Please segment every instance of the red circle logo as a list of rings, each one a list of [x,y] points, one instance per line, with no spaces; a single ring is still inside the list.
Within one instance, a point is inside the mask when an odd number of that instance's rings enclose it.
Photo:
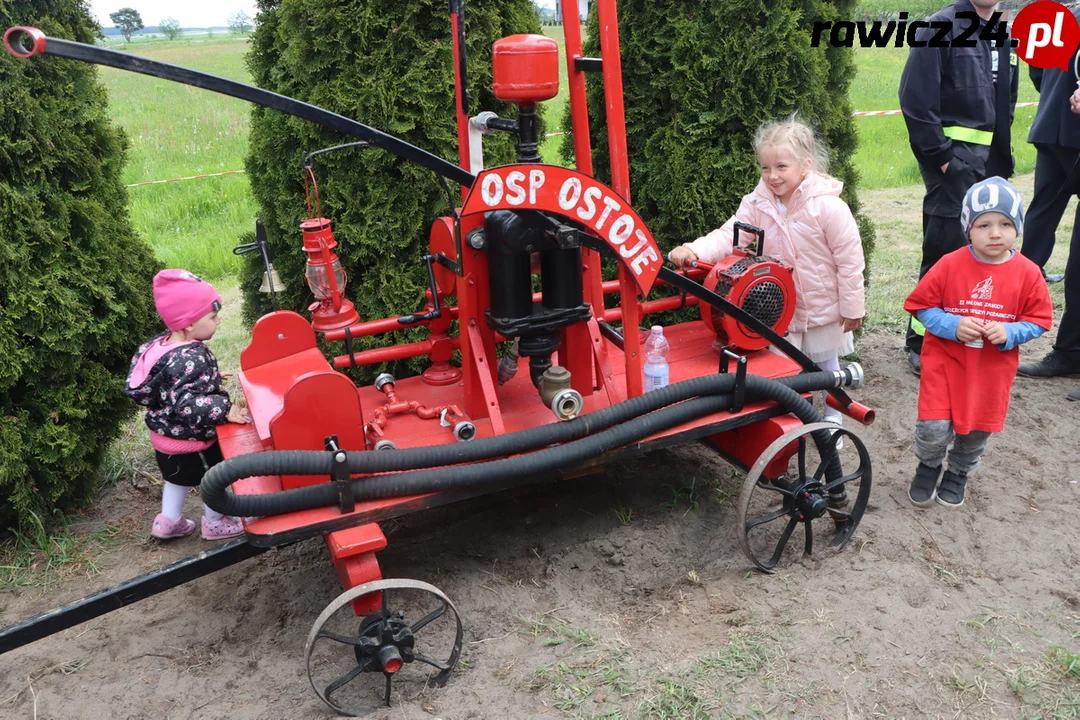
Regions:
[[[1073,57],[1080,42],[1080,26],[1072,12],[1062,4],[1051,0],[1041,0],[1028,5],[1019,12],[1012,23],[1010,35],[1014,40],[1017,54],[1026,62],[1035,67],[1044,69],[1054,67],[1070,71]]]

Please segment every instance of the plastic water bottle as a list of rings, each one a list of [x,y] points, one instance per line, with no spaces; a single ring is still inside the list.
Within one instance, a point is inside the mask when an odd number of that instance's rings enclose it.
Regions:
[[[645,357],[644,370],[644,388],[646,392],[664,387],[669,384],[669,365],[667,361],[667,357],[670,347],[668,342],[663,333],[663,327],[656,325],[651,327],[651,332],[643,347]]]

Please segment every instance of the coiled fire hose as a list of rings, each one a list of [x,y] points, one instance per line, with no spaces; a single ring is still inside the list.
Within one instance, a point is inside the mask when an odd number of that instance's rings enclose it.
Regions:
[[[349,474],[393,473],[349,480],[355,501],[404,496],[506,483],[508,478],[519,478],[524,485],[539,475],[574,466],[607,451],[621,447],[660,431],[733,407],[736,375],[718,374],[683,381],[572,420],[472,442],[392,451],[346,453]],[[329,451],[266,451],[231,458],[211,468],[201,482],[201,497],[209,507],[225,514],[243,516],[269,516],[339,504],[338,490],[332,482],[266,494],[236,495],[229,488],[240,479],[266,475],[331,475],[336,453]],[[821,414],[799,394],[861,382],[862,370],[857,364],[840,371],[812,373],[773,380],[751,375],[745,377],[746,401],[773,401],[807,424],[823,420]],[[824,430],[812,435],[821,449],[830,437]],[[838,477],[839,467],[833,462],[825,473],[831,481]],[[544,447],[548,449],[523,455],[518,454]]]

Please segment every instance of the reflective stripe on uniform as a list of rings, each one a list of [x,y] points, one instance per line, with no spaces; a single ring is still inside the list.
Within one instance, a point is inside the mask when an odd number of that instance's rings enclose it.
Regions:
[[[943,134],[951,139],[975,144],[988,146],[992,144],[993,134],[991,131],[979,130],[957,126],[942,127]]]
[[[916,335],[924,338],[926,330],[924,325],[916,318],[912,316],[911,321],[911,326]]]

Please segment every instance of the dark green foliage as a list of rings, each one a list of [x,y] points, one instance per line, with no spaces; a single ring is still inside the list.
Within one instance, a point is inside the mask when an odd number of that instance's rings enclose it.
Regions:
[[[457,148],[450,21],[447,0],[357,0],[329,5],[321,0],[262,0],[248,63],[255,84],[350,117],[457,163]],[[421,309],[428,276],[420,259],[427,252],[429,227],[436,216],[449,212],[447,194],[435,173],[375,148],[359,148],[322,155],[313,160],[323,215],[332,220],[339,253],[350,274],[346,293],[365,320],[414,312]],[[354,140],[271,110],[255,107],[246,166],[272,250],[274,264],[288,286],[280,307],[304,313],[312,298],[303,280],[304,261],[299,224],[306,216],[302,162],[305,153]],[[536,11],[530,0],[487,0],[466,5],[470,115],[484,108],[512,118],[514,107],[494,101],[491,91],[491,45],[497,38],[520,32],[540,32]],[[270,309],[268,298],[256,292],[261,279],[262,264],[253,253],[242,274],[246,320],[251,321]],[[488,166],[512,161],[516,155],[511,137],[485,138],[485,159]],[[390,336],[395,342],[419,339],[425,331],[415,330]],[[460,200],[459,187],[450,187],[456,201]]]
[[[155,270],[152,252],[136,235],[128,219],[121,169],[128,140],[107,118],[105,93],[91,65],[48,57],[18,60],[5,53],[0,58],[0,241],[0,527],[30,521],[30,515],[76,506],[89,496],[103,454],[134,407],[121,393],[130,355],[152,331],[154,318],[150,281]],[[54,36],[92,44],[99,30],[83,5],[75,0],[22,0],[0,4],[0,26],[33,25]]]
[[[752,145],[753,134],[762,123],[798,112],[830,150],[831,174],[846,183],[843,196],[857,217],[868,262],[875,242],[872,223],[860,213],[856,189],[858,175],[852,164],[857,138],[847,91],[855,71],[852,49],[809,47],[814,20],[850,19],[855,11],[855,0],[627,0],[619,3],[619,22],[633,206],[645,219],[665,252],[722,224],[737,208],[741,197],[753,189],[760,176]],[[600,75],[589,75],[589,104],[595,169],[599,178],[608,179],[609,162]],[[590,14],[584,55],[600,56],[596,13]],[[572,140],[566,136],[563,153],[572,157]]]

